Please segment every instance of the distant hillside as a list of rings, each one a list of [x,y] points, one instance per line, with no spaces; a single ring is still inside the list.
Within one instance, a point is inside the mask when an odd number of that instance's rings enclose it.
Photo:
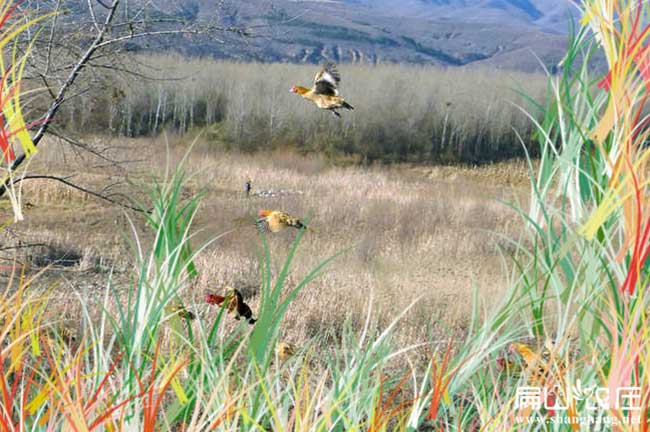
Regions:
[[[367,63],[396,62],[458,66],[472,64],[531,71],[540,69],[539,60],[548,66],[556,65],[565,50],[567,19],[571,6],[563,0],[254,0],[188,0],[180,3],[169,0],[169,5],[160,7],[166,14],[196,21],[218,18],[222,24],[250,28],[253,36],[247,39],[228,35],[225,43],[207,38],[160,38],[149,49],[175,49],[186,54],[246,61],[316,63],[326,60]],[[134,45],[130,49],[139,50],[144,46]]]

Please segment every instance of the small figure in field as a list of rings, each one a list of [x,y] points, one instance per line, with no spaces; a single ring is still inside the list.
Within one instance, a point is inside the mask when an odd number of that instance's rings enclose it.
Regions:
[[[247,179],[245,183],[245,189],[246,197],[249,197],[252,189],[252,179],[249,177],[247,177]]]
[[[354,107],[345,101],[339,94],[338,86],[341,78],[334,62],[327,62],[315,76],[313,87],[310,89],[300,86],[293,86],[289,92],[298,94],[305,99],[311,101],[320,108],[331,111],[337,118],[341,117],[337,110],[343,108],[354,111]]]

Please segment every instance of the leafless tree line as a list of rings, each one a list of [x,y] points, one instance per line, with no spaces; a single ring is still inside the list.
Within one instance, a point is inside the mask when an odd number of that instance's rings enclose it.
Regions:
[[[546,87],[546,76],[490,70],[446,69],[400,65],[339,65],[343,78],[341,92],[357,109],[338,120],[289,93],[288,89],[294,84],[309,85],[316,67],[312,65],[242,63],[182,57],[178,55],[152,54],[132,56],[130,61],[147,66],[143,70],[152,78],[146,80],[109,76],[111,92],[82,96],[88,109],[66,110],[67,125],[93,133],[133,136],[155,135],[167,130],[195,135],[203,130],[203,138],[216,148],[248,152],[281,148],[305,152],[327,153],[333,156],[353,156],[367,161],[460,162],[472,163],[499,160],[523,154],[523,143],[533,148],[531,123],[521,109],[527,109],[527,101],[516,92],[518,82],[532,98],[542,100]]]

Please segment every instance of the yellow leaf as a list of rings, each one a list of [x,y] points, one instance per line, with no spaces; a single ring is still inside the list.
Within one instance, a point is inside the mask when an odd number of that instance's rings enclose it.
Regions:
[[[29,403],[28,403],[26,407],[30,415],[34,415],[48,399],[48,393],[44,391],[41,391],[40,393],[35,396],[33,400]]]
[[[178,398],[180,404],[183,405],[187,404],[190,401],[184,391],[179,379],[178,378],[174,378],[171,383],[171,386]]]
[[[451,399],[448,391],[446,389],[443,395],[443,401],[445,404],[446,405],[450,405],[451,401]]]
[[[604,114],[601,118],[598,124],[592,131],[589,137],[594,141],[600,144],[603,143],[614,126],[616,119],[616,108],[614,99],[613,97],[610,101]]]

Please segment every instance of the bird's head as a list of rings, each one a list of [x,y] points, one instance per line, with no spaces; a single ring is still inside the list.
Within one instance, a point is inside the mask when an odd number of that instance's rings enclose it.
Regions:
[[[221,305],[225,299],[225,298],[226,297],[215,294],[206,294],[204,298],[205,302],[209,304],[212,304]]]
[[[258,216],[261,217],[267,217],[271,212],[272,211],[263,209],[258,211]]]
[[[533,363],[537,357],[537,355],[527,344],[515,342],[510,345],[509,350],[512,353],[517,354],[523,358],[527,363]]]
[[[299,86],[292,86],[290,90],[291,93],[295,93],[301,95],[302,95],[308,92],[310,90],[306,88]]]

